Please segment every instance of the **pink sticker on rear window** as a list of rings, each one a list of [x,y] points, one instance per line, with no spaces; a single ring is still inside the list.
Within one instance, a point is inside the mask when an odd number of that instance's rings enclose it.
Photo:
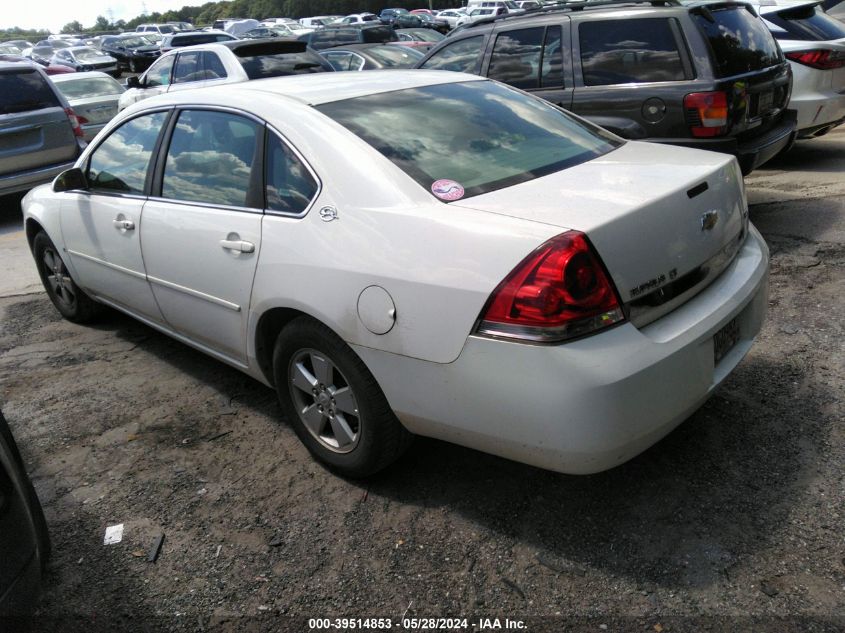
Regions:
[[[446,179],[441,179],[434,182],[431,186],[431,190],[433,194],[442,200],[449,201],[457,200],[463,197],[465,192],[464,188],[458,183],[452,180]]]

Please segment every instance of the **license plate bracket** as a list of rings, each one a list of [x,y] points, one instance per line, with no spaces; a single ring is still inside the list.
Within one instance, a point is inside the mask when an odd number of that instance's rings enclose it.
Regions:
[[[739,326],[739,319],[735,317],[716,332],[713,338],[714,362],[717,365],[734,346],[738,342],[740,333]]]
[[[773,107],[774,95],[774,91],[767,91],[759,94],[758,107],[758,115],[765,116]]]

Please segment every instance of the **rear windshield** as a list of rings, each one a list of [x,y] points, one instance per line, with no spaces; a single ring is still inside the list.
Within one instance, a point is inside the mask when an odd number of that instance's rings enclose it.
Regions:
[[[380,46],[374,46],[367,49],[368,53],[387,68],[398,67],[409,67],[424,57],[424,53],[405,46],[384,45]]]
[[[728,77],[764,69],[777,64],[782,60],[780,51],[773,37],[760,18],[756,17],[743,5],[735,6],[706,8],[702,7],[693,11],[692,16],[709,42],[718,77]]]
[[[765,15],[764,19],[771,24],[770,30],[777,39],[788,40],[823,41],[845,38],[845,24],[827,15],[815,5],[799,7]]]
[[[324,71],[332,69],[325,61],[315,53],[308,51],[298,53],[289,53],[243,56],[238,53],[238,59],[250,79],[256,79],[297,74],[305,74]]]
[[[471,81],[408,89],[338,101],[317,106],[319,111],[336,121],[367,142],[427,190],[441,186],[439,198],[450,200],[477,195],[534,179],[587,161],[615,149],[621,142],[597,128],[589,127],[548,103],[492,81]],[[452,197],[452,191],[463,191]]]
[[[379,27],[375,27],[362,29],[363,33],[363,42],[368,43],[380,43],[390,41],[397,41],[398,37],[393,29],[387,26],[383,26]]]
[[[6,114],[29,111],[52,107],[60,106],[58,99],[45,80],[36,70],[23,69],[0,73],[0,114]]]
[[[110,78],[104,77],[94,77],[90,78],[74,79],[63,81],[57,81],[55,84],[67,99],[74,99],[114,95],[118,95],[124,92],[124,88],[116,81]]]

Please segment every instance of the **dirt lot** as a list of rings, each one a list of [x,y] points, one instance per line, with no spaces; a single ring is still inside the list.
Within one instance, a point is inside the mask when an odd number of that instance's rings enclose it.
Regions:
[[[845,134],[804,144],[749,180],[753,219],[772,247],[770,317],[757,344],[712,400],[675,432],[646,453],[613,471],[585,478],[558,475],[431,440],[419,440],[402,461],[369,483],[344,481],[315,463],[282,418],[273,392],[237,372],[126,317],[114,313],[93,328],[64,323],[42,293],[0,297],[0,404],[18,439],[46,511],[54,547],[41,608],[32,622],[15,624],[23,630],[186,631],[247,629],[309,631],[308,617],[388,617],[401,630],[401,617],[467,617],[469,630],[482,630],[483,618],[521,619],[527,631],[703,631],[840,632],[845,630],[845,426],[843,420],[845,293]],[[122,543],[103,546],[105,527],[119,522],[126,526]],[[158,562],[147,562],[146,551],[159,532],[167,537]]]

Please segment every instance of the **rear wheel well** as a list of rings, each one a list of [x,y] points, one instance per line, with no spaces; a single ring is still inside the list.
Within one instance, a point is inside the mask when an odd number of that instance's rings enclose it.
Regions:
[[[255,343],[256,359],[263,374],[270,384],[275,386],[275,380],[273,366],[273,354],[276,341],[281,330],[291,321],[300,316],[309,316],[301,311],[289,308],[274,308],[261,315],[256,328]]]

